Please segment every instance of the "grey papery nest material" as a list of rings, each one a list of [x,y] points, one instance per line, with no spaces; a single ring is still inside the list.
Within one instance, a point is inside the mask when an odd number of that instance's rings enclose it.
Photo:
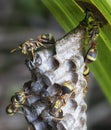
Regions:
[[[86,93],[87,82],[83,75],[84,67],[85,66],[83,54],[82,50],[82,42],[84,31],[84,30],[79,27],[70,33],[66,35],[62,38],[56,41],[55,45],[54,47],[44,48],[36,52],[33,61],[28,60],[27,59],[26,64],[30,71],[32,76],[31,81],[25,83],[23,87],[25,91],[27,91],[31,96],[26,99],[26,103],[23,108],[24,114],[28,122],[32,124],[35,130],[85,130],[87,129],[86,124],[86,112],[87,106],[84,100]],[[74,86],[74,93],[71,94],[68,99],[65,105],[61,106],[63,117],[62,116],[60,120],[58,117],[54,117],[50,112],[52,108],[51,104],[54,102],[59,94],[59,88],[56,86],[68,81],[71,82],[71,85]],[[51,97],[51,99],[48,98]]]

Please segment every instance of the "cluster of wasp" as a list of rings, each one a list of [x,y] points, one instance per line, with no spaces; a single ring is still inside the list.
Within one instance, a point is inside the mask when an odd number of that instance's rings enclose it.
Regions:
[[[20,50],[23,54],[28,56],[29,59],[33,61],[34,59],[35,52],[42,47],[46,48],[46,47],[54,44],[55,42],[53,35],[50,33],[48,34],[42,34],[42,35],[38,37],[36,41],[32,39],[31,39],[27,41],[22,44],[21,44],[16,48],[12,50],[11,49],[11,53],[12,53],[16,51]],[[16,92],[14,96],[12,96],[11,101],[11,102],[6,108],[6,110],[7,114],[12,115],[13,115],[17,112],[21,112],[25,102],[26,102],[26,98],[30,96],[29,94],[27,97],[27,92],[23,91],[25,90],[21,90],[17,92]]]
[[[42,47],[46,48],[47,47],[53,45],[55,42],[53,35],[50,33],[48,34],[43,34],[36,39],[38,40],[35,40],[31,39],[27,41],[22,44],[20,44],[16,49],[15,47],[12,51],[11,49],[11,53],[15,52],[16,51],[20,50],[23,54],[28,56],[29,59],[33,61],[34,59],[35,52]],[[25,102],[26,102],[26,98],[30,96],[30,95],[27,96],[28,93],[23,90],[19,90],[21,91],[16,92],[14,96],[12,96],[11,101],[11,102],[6,108],[6,110],[7,114],[12,115],[13,115],[17,112],[21,112]]]
[[[87,46],[87,50],[84,56],[84,61],[86,65],[84,70],[83,75],[86,76],[89,74],[89,69],[87,65],[88,64],[96,60],[97,56],[97,51],[96,40],[98,36],[99,32],[99,25],[96,21],[93,15],[89,10],[86,14],[85,18],[80,24],[80,25],[85,31],[83,39],[83,45]],[[75,94],[75,88],[74,84],[70,81],[66,81],[61,85],[55,83],[54,85],[58,87],[56,88],[59,88],[59,92],[52,96],[51,97],[46,90],[45,93],[43,93],[42,97],[48,97],[49,109],[50,107],[49,114],[52,116],[58,119],[62,119],[63,117],[63,112],[61,108],[66,105],[67,101]],[[48,33],[50,34],[43,34],[37,38],[37,40],[30,39],[17,47],[10,52],[14,52],[18,50],[22,50],[21,51],[24,55],[28,55],[28,58],[29,56],[31,60],[34,60],[35,52],[41,48],[46,48],[51,45],[52,46],[54,45],[55,41],[55,40],[52,34]],[[11,102],[7,107],[6,110],[9,115],[13,115],[17,112],[22,111],[22,109],[24,106],[26,102],[26,99],[31,95],[24,91],[25,90],[20,90],[18,93],[17,91],[13,97],[12,95]]]
[[[93,13],[89,11],[88,12],[87,10],[86,15],[84,19],[80,25],[81,26],[85,29],[85,33],[83,37],[83,47],[84,45],[86,46],[87,44],[88,48],[87,51],[84,57],[84,61],[86,64],[83,75],[86,76],[89,74],[89,67],[86,65],[96,60],[97,58],[97,45],[96,40],[99,34],[99,24],[95,19]],[[48,34],[43,34],[36,39],[38,40],[35,40],[31,39],[27,41],[22,44],[21,44],[16,48],[12,50],[11,49],[11,53],[15,52],[15,51],[19,50],[25,55],[29,55],[27,56],[31,58],[30,59],[34,60],[34,56],[36,51],[40,49],[41,47],[43,48],[47,48],[49,46],[54,46],[55,40],[52,34],[50,33]]]
[[[55,118],[53,119],[60,120],[63,118],[63,112],[61,108],[62,107],[65,105],[66,105],[67,101],[70,99],[73,94],[75,94],[75,88],[72,82],[70,81],[65,81],[62,85],[56,84],[53,85],[58,89],[57,93],[56,93],[52,96],[51,94],[51,97],[47,90],[43,91],[41,91],[40,97],[41,95],[41,99],[42,103],[43,101],[48,104],[49,110],[49,114]],[[25,90],[21,90],[15,93],[11,98],[11,103],[6,107],[6,111],[8,115],[12,116],[17,113],[23,113],[23,107],[26,106],[27,106],[27,101],[26,99],[34,95],[35,94],[30,94],[24,89]],[[47,97],[47,101],[46,99]]]
[[[50,115],[54,116],[55,118],[60,119],[62,118],[63,114],[61,107],[65,105],[68,100],[74,92],[74,86],[73,86],[71,81],[66,81],[68,82],[64,82],[62,85],[56,84],[54,85],[60,89],[59,94],[58,93],[52,96],[49,95],[47,91],[45,91],[42,95],[43,98],[48,96],[48,101],[50,108],[50,112],[49,110]],[[29,40],[20,45],[16,48],[11,51],[12,52],[19,50],[21,50],[21,51],[24,55],[28,55],[32,59],[34,59],[34,55],[37,50],[42,47],[46,47],[50,45],[55,43],[55,41],[53,35],[49,33],[50,34],[42,34],[41,37],[40,35],[36,41],[35,41],[32,39]],[[7,106],[6,110],[7,114],[12,115],[13,115],[18,112],[21,113],[26,102],[26,99],[31,95],[26,92],[24,91],[26,90],[21,90],[17,92],[16,92],[14,96],[12,96],[11,101],[11,103]]]

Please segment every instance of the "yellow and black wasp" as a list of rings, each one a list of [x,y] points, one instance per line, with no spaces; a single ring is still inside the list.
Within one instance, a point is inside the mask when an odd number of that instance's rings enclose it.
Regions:
[[[11,53],[15,52],[16,51],[21,50],[21,52],[25,55],[27,55],[31,57],[32,58],[33,58],[35,53],[39,48],[43,47],[47,47],[49,45],[53,45],[55,42],[55,40],[52,34],[50,33],[48,34],[43,34],[36,39],[38,40],[30,39],[22,44],[21,44],[16,48],[12,50],[11,49]]]
[[[84,20],[83,19],[82,23],[79,24],[83,26],[81,27],[83,27],[85,31],[84,36],[84,40],[87,42],[83,44],[87,45],[90,44],[90,40],[93,41],[91,40],[95,41],[99,35],[99,31],[100,23],[97,21],[96,20],[93,13],[91,11],[87,10],[86,9],[86,14]]]
[[[16,92],[14,96],[12,96],[11,101],[11,103],[6,107],[6,111],[8,115],[13,115],[18,112],[21,112],[24,104],[26,102],[26,98],[30,97],[32,95],[26,95],[27,93],[22,90],[21,90],[17,92]]]
[[[84,21],[83,19],[83,23],[82,23],[85,29],[84,40],[84,45],[88,45],[87,49],[88,48],[84,57],[84,59],[85,65],[86,63],[84,70],[83,75],[86,76],[89,74],[89,67],[86,65],[88,64],[92,62],[96,61],[98,52],[97,51],[97,43],[96,41],[99,35],[99,22],[97,21],[96,20],[92,12],[90,11],[86,11],[86,15]]]
[[[73,86],[71,81],[67,81],[65,82],[61,85],[59,85],[61,90],[61,91],[60,95],[57,95],[57,97],[53,102],[51,106],[50,114],[53,116],[54,116],[55,119],[60,119],[60,121],[63,117],[63,112],[61,108],[61,107],[65,106],[67,102],[70,98],[72,94],[73,94],[75,89],[74,86]]]

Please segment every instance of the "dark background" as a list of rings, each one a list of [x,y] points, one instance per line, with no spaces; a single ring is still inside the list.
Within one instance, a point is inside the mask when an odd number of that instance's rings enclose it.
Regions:
[[[23,42],[32,38],[36,39],[39,34],[52,32],[51,33],[54,35],[55,39],[62,37],[65,33],[61,27],[59,25],[55,19],[48,10],[42,3],[40,0],[0,0],[0,130],[27,130],[28,125],[22,114],[15,114],[17,115],[11,117],[6,114],[5,109],[15,91],[17,91],[21,89],[24,83],[30,79],[30,74],[24,63],[24,61],[25,57],[18,52],[13,54],[10,53],[10,50],[14,48],[19,44],[23,43]],[[86,99],[88,104],[88,112],[87,110],[88,118],[88,130],[102,130],[106,129],[107,130],[111,130],[111,108],[97,83],[92,74],[91,73],[89,80],[89,86],[88,84],[89,89],[88,94]]]

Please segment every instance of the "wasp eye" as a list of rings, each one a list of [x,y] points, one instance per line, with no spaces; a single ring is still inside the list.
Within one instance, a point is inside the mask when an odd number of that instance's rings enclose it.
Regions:
[[[42,34],[41,37],[42,39],[46,39],[47,35],[46,37],[46,34]]]
[[[68,87],[64,86],[62,86],[62,89],[61,87],[63,95],[67,93],[70,93],[71,91]]]
[[[20,101],[21,100],[21,96],[20,95],[16,95],[15,97],[17,101]]]

